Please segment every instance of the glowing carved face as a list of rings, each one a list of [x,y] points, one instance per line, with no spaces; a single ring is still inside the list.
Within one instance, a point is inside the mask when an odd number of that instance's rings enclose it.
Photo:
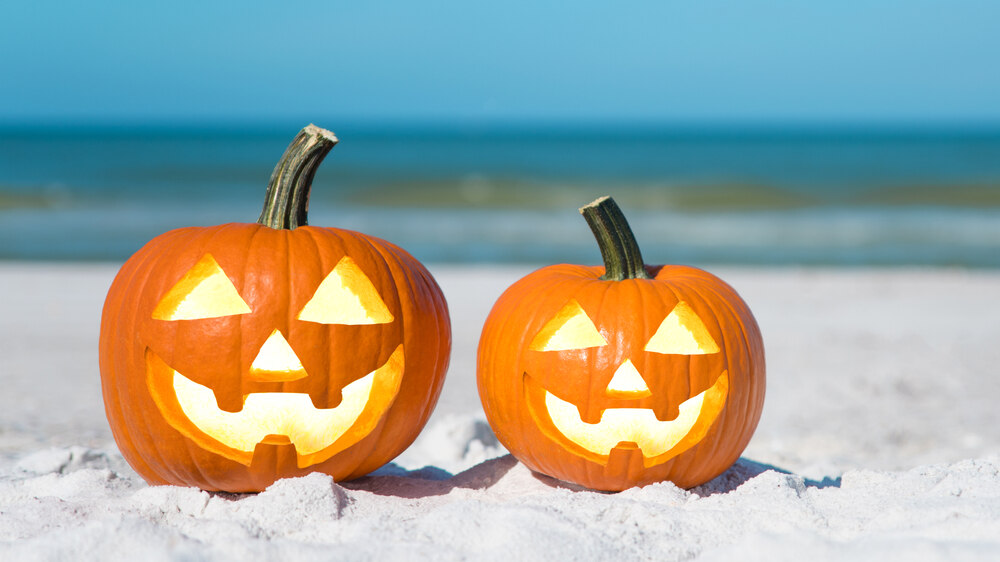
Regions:
[[[373,430],[396,398],[404,369],[403,345],[401,343],[384,364],[365,376],[342,387],[340,404],[332,408],[316,408],[308,393],[286,392],[252,392],[244,394],[242,408],[234,412],[221,409],[213,389],[194,381],[171,367],[152,350],[147,349],[147,382],[154,400],[169,424],[203,448],[249,466],[257,444],[295,445],[298,467],[303,468],[323,461],[358,442]],[[372,283],[351,258],[345,256],[325,278],[296,317],[301,321],[321,324],[358,326],[391,323],[395,319]],[[250,314],[254,312],[212,256],[206,253],[163,298],[153,311],[153,319],[169,322],[203,320]],[[252,362],[243,385],[261,383],[290,383],[309,377],[299,357],[280,330],[274,329],[263,343]]]
[[[639,373],[631,358],[626,358],[614,370],[600,397],[586,396],[588,402],[621,402],[624,406],[601,408],[599,419],[587,422],[582,419],[581,406],[557,397],[526,372],[524,378],[525,398],[534,421],[547,436],[572,452],[601,464],[607,464],[613,449],[639,449],[647,468],[664,462],[682,453],[703,439],[723,408],[728,394],[729,379],[727,371],[721,371],[710,387],[680,401],[674,419],[659,419],[653,410],[671,397],[654,395],[645,378],[656,373]],[[564,353],[575,355],[599,352],[610,344],[576,300],[570,300],[537,334],[528,346],[531,351],[545,354]],[[643,347],[644,352],[660,355],[687,356],[716,354],[721,350],[703,322],[686,302],[681,301],[673,308]]]

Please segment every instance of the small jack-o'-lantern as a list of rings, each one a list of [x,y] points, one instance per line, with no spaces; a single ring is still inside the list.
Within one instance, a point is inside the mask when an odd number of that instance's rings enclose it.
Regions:
[[[606,266],[553,265],[536,271],[509,287],[495,304],[485,324],[478,352],[478,386],[486,415],[497,436],[513,455],[535,471],[595,489],[615,490],[667,480],[685,488],[713,479],[731,465],[745,448],[759,420],[764,396],[764,351],[759,329],[748,307],[729,285],[703,270],[682,266],[645,266],[628,224],[613,200],[604,197],[581,209],[596,236]]]
[[[329,132],[310,125],[293,141],[273,173],[259,223],[183,228],[157,236],[128,260],[114,280],[105,303],[100,334],[100,364],[106,412],[118,446],[132,467],[150,483],[192,485],[211,490],[260,491],[277,479],[321,470],[339,481],[363,475],[391,460],[412,442],[431,413],[442,385],[450,350],[450,324],[444,296],[428,271],[405,251],[385,241],[356,232],[305,225],[309,190],[316,168],[338,140]]]

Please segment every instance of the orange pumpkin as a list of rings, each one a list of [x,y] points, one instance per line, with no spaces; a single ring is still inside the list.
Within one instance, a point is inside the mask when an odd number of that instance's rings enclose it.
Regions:
[[[687,488],[706,482],[728,468],[746,447],[761,415],[765,386],[764,351],[760,331],[747,305],[729,285],[703,270],[684,266],[645,266],[629,226],[612,198],[602,198],[581,210],[596,235],[606,266],[554,265],[535,271],[508,288],[495,304],[485,324],[478,351],[478,386],[485,413],[499,440],[515,457],[537,472],[599,490],[617,490],[667,480]]]
[[[280,478],[321,471],[341,481],[363,475],[391,460],[414,440],[436,404],[449,359],[450,323],[445,299],[430,273],[403,249],[377,238],[342,229],[305,226],[308,196],[315,169],[338,140],[329,132],[310,125],[296,137],[275,169],[259,223],[180,228],[154,238],[126,262],[111,285],[104,307],[100,335],[100,369],[107,417],[120,450],[132,467],[150,483],[183,485],[236,492],[261,490]]]

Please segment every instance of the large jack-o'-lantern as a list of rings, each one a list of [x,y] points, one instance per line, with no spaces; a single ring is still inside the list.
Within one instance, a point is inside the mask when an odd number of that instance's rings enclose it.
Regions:
[[[100,363],[106,412],[118,446],[132,467],[150,483],[191,485],[210,490],[260,491],[277,479],[321,470],[339,481],[363,475],[391,460],[412,442],[431,413],[442,385],[450,350],[450,324],[444,296],[428,271],[405,251],[385,241],[356,232],[305,225],[309,188],[317,166],[338,140],[329,132],[310,125],[295,138],[273,173],[259,223],[183,228],[156,237],[127,261],[111,285],[103,312],[100,340]]]
[[[595,489],[617,490],[669,479],[681,487],[693,487],[720,474],[740,456],[758,423],[764,396],[764,351],[759,329],[748,307],[729,285],[703,270],[682,266],[645,266],[628,224],[613,200],[604,197],[581,210],[596,235],[606,266],[555,265],[543,268],[514,283],[498,300],[485,323],[478,353],[478,386],[486,415],[497,436],[513,455],[535,471]]]

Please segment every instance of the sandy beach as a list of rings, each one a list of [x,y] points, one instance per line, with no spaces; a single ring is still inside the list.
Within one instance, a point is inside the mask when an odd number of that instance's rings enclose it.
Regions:
[[[283,9],[270,3],[89,2],[5,3],[0,15],[0,251],[0,562],[528,561],[1000,562],[1000,71],[1000,2],[700,2],[314,2]],[[610,289],[569,274],[526,280],[489,313],[506,289],[546,264],[605,265],[605,278],[630,280]],[[443,300],[413,257],[433,274],[450,309],[450,357]],[[476,379],[480,338],[488,318],[482,354],[484,409]],[[659,264],[701,265],[739,293],[689,269]],[[645,285],[643,268],[683,281]],[[128,257],[137,256],[120,277],[101,323],[108,290]]]
[[[913,269],[709,268],[736,288],[757,316],[766,346],[768,386],[762,422],[740,462],[720,477],[689,492],[665,483],[615,494],[591,493],[533,474],[504,453],[484,422],[474,382],[477,335],[493,302],[506,286],[533,269],[525,266],[430,266],[450,303],[454,342],[451,367],[436,411],[416,443],[393,463],[360,480],[337,484],[321,474],[279,482],[259,495],[210,494],[194,489],[148,486],[121,460],[104,417],[97,357],[98,328],[104,296],[118,267],[112,264],[8,263],[0,264],[0,544],[0,558],[7,560],[112,559],[412,559],[705,559],[924,560],[995,559],[1000,549],[1000,439],[998,426],[1000,317],[996,313],[1000,272],[985,270]]]

